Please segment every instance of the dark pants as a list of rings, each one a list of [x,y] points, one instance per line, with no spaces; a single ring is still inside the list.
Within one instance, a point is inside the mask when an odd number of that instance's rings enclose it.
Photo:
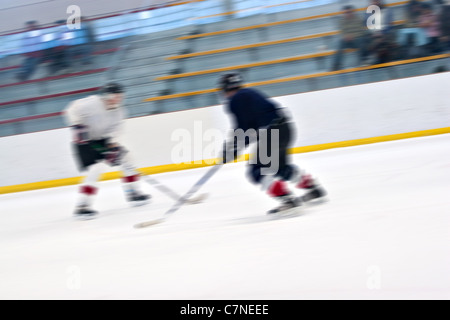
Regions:
[[[35,71],[37,67],[42,61],[41,57],[37,57],[29,56],[24,61],[18,72],[18,76],[19,81],[25,81],[29,79],[33,74]]]
[[[361,64],[367,56],[367,36],[361,36],[354,39],[347,41],[345,39],[341,39],[339,43],[337,52],[334,58],[333,70],[340,70],[341,68],[342,61],[344,50],[350,48],[358,50],[359,64]]]
[[[92,44],[86,43],[88,44],[83,44],[76,47],[71,48],[70,51],[70,60],[73,61],[79,59],[82,64],[85,65],[92,64],[92,55],[94,51],[94,47]]]
[[[443,51],[443,49],[444,45],[443,45],[438,37],[431,37],[430,39],[429,37],[429,42],[427,45],[428,52],[431,54],[437,54]]]
[[[87,143],[83,144],[74,144],[73,147],[75,152],[75,156],[78,166],[81,171],[86,170],[90,166],[96,163],[105,159],[105,152],[107,148],[107,144],[108,142],[106,138],[101,140],[92,140]]]
[[[288,150],[294,138],[294,132],[291,123],[285,121],[269,126],[266,131],[267,133],[267,139],[264,138],[263,135],[259,134],[257,144],[255,159],[250,159],[249,164],[248,175],[250,180],[254,183],[260,183],[265,175],[273,175],[278,177],[283,180],[289,180],[294,172],[296,167],[290,163],[290,155],[288,154]],[[272,141],[272,137],[277,137],[276,130],[278,133],[278,139]]]
[[[49,67],[49,75],[53,75],[61,70],[63,70],[69,68],[70,66],[68,51],[66,47],[54,47],[56,48],[51,48],[48,52],[48,57],[51,61],[51,62],[48,67]]]

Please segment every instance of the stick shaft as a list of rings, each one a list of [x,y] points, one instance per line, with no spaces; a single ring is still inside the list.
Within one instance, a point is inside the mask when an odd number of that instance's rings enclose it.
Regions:
[[[181,196],[175,192],[173,190],[162,184],[156,180],[148,176],[147,175],[144,179],[145,181],[153,186],[170,197],[171,198],[175,200],[178,200]]]
[[[166,212],[162,218],[155,220],[148,221],[137,224],[133,227],[138,228],[144,228],[160,223],[164,222],[168,217],[179,209],[188,201],[191,196],[195,193],[223,166],[223,164],[219,164],[214,166],[200,178],[198,182],[194,185],[191,188],[184,196],[178,198],[175,204]]]
[[[203,176],[199,179],[197,183],[193,185],[189,191],[183,196],[179,198],[175,204],[164,214],[164,216],[168,216],[174,213],[175,212],[184,205],[187,200],[194,194],[223,166],[224,165],[220,164],[214,166]]]

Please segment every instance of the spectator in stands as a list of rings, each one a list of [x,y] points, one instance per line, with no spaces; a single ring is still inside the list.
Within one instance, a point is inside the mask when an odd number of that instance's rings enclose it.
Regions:
[[[447,0],[431,0],[435,3],[433,4],[440,5],[444,5]]]
[[[84,17],[80,18],[81,25],[79,30],[75,30],[75,38],[78,44],[71,49],[71,56],[72,60],[79,59],[82,65],[88,66],[92,66],[93,61],[92,57],[96,40],[95,32],[92,23]]]
[[[70,30],[67,28],[65,20],[55,21],[58,26],[54,34],[55,38],[55,42],[54,46],[47,51],[47,58],[50,62],[49,66],[49,73],[51,76],[55,76],[70,72],[70,61],[69,50]]]
[[[446,0],[448,1],[442,6],[441,11],[440,17],[441,37],[441,41],[443,45],[443,50],[448,51],[450,50],[450,0]]]
[[[381,18],[380,28],[376,29],[376,28],[370,30],[368,42],[368,50],[370,54],[374,56],[373,61],[376,64],[389,62],[398,58],[398,47],[395,40],[395,27],[392,10],[387,6],[385,5],[383,0],[371,0],[369,5],[374,5],[380,8]],[[369,19],[369,15],[368,13],[365,20]]]
[[[410,1],[406,7],[406,20],[405,27],[410,28],[414,28],[418,26],[419,24],[419,18],[421,14],[421,3],[417,0],[410,0]]]
[[[374,58],[373,63],[376,64],[381,64],[385,63],[390,62],[397,59],[398,48],[395,42],[390,39],[385,35],[379,34],[374,35],[370,44],[369,49],[374,54]]]
[[[433,11],[433,9],[431,5],[425,2],[422,6],[422,10],[421,14],[419,18],[419,26],[425,30],[427,37],[427,50],[429,54],[435,54],[441,52],[441,45],[440,40],[441,34],[441,30],[439,18]]]
[[[381,30],[377,30],[375,31],[380,32],[384,35],[386,35],[392,37],[393,34],[395,29],[395,23],[392,9],[384,4],[384,0],[371,0],[370,5],[374,5],[379,7],[381,11]]]
[[[446,66],[441,65],[441,66],[436,67],[433,71],[435,73],[441,73],[449,71]]]
[[[350,48],[358,49],[359,61],[360,64],[364,63],[367,54],[366,47],[366,26],[363,20],[356,14],[353,5],[347,5],[343,7],[344,15],[340,21],[340,25],[341,37],[339,41],[338,48],[334,61],[332,70],[335,71],[341,69],[342,57],[345,49]]]
[[[396,40],[399,46],[399,57],[402,59],[418,58],[427,55],[427,48],[428,38],[424,29],[420,27],[420,20],[422,13],[422,2],[418,0],[411,0],[406,7],[406,22],[398,32]]]
[[[21,66],[17,75],[17,79],[20,81],[25,81],[29,79],[33,74],[38,66],[42,61],[43,56],[42,52],[41,43],[42,43],[40,30],[39,32],[38,28],[37,21],[30,21],[26,23],[26,31],[25,36],[23,39],[23,47],[25,59]]]

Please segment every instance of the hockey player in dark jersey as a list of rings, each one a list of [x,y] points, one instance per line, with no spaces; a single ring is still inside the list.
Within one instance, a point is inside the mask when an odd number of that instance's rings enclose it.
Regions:
[[[249,161],[248,176],[253,183],[261,185],[263,190],[267,192],[270,196],[280,201],[280,206],[267,212],[271,214],[281,212],[295,208],[305,202],[324,197],[326,192],[311,176],[302,171],[295,165],[291,163],[288,151],[293,139],[293,124],[283,110],[257,90],[250,88],[244,88],[241,76],[237,73],[222,75],[219,84],[221,92],[227,99],[227,110],[234,121],[233,137],[225,143],[223,151],[223,164],[235,160],[240,152],[252,142],[256,142],[256,156]],[[295,188],[303,189],[307,192],[301,197],[296,197],[287,183],[292,183]]]

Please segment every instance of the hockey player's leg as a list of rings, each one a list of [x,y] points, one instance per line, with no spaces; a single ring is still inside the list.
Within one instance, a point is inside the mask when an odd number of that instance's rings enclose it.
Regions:
[[[280,202],[280,205],[277,207],[268,211],[267,214],[273,214],[277,213],[286,212],[295,208],[301,204],[289,189],[285,181],[276,177],[275,175],[263,175],[261,171],[262,168],[258,165],[251,165],[249,169],[249,177],[252,182],[260,185],[262,190],[270,196]]]
[[[124,175],[122,179],[123,187],[127,201],[128,201],[134,205],[143,205],[147,203],[151,196],[142,192],[141,186],[140,175],[133,163],[133,162],[128,152],[122,157],[120,165]]]
[[[303,196],[296,199],[300,202],[308,202],[317,199],[322,198],[326,195],[326,191],[320,185],[311,175],[300,170],[296,165],[292,164],[291,157],[288,152],[293,136],[293,126],[287,122],[276,126],[279,131],[279,150],[278,152],[279,156],[278,160],[279,166],[279,170],[276,176],[281,180],[293,183],[296,188],[305,190],[306,192]]]
[[[269,214],[281,213],[285,213],[289,212],[297,207],[301,205],[301,201],[295,197],[293,193],[290,191],[286,182],[273,176],[264,176],[262,185],[264,189],[267,193],[267,194],[281,203],[278,207],[272,209],[267,212]]]
[[[327,194],[326,190],[321,186],[319,182],[308,173],[304,172],[294,165],[290,165],[291,169],[289,171],[292,173],[288,176],[284,178],[291,183],[298,189],[305,191],[304,195],[299,198],[302,202],[309,202],[315,200],[324,198]]]
[[[84,219],[89,219],[97,215],[97,211],[93,210],[92,206],[94,198],[98,190],[97,183],[101,174],[101,164],[97,163],[92,165],[87,168],[87,173],[82,184],[80,186],[78,198],[75,213],[74,211],[75,216]]]
[[[255,184],[259,184],[264,192],[281,203],[279,206],[267,212],[270,214],[282,212],[296,208],[299,204],[283,179],[277,178],[278,172],[284,168],[284,146],[279,147],[287,142],[281,142],[287,139],[282,133],[277,126],[276,128],[268,127],[265,132],[260,131],[259,138],[256,147],[256,162],[249,166],[249,179]]]

